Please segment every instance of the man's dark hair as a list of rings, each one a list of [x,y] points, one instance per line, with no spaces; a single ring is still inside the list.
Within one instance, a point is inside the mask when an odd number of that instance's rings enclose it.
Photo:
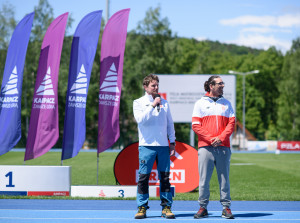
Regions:
[[[215,85],[216,83],[214,79],[219,78],[221,77],[217,75],[215,75],[211,76],[206,82],[205,80],[204,87],[204,88],[206,92],[210,92],[210,87],[209,86],[210,84]]]
[[[155,80],[155,81],[159,82],[159,80],[158,76],[153,74],[150,74],[146,76],[143,80],[143,85],[148,86],[149,85],[151,81]]]

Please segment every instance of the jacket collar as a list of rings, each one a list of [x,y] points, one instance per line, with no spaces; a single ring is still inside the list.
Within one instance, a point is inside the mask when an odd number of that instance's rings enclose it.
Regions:
[[[213,97],[209,96],[209,92],[208,92],[203,96],[210,99],[216,102],[218,100],[222,98],[224,97],[221,95],[217,97]]]
[[[154,100],[151,94],[150,96],[146,91],[145,94],[144,98],[145,97],[146,98],[151,102],[155,101]]]

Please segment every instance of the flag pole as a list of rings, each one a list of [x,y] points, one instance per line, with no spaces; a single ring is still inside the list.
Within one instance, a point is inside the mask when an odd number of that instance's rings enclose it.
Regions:
[[[99,172],[99,154],[97,151],[97,185],[100,185],[98,184]]]

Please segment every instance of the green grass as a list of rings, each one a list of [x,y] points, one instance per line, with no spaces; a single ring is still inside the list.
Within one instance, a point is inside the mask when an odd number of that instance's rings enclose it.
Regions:
[[[71,184],[74,185],[97,185],[97,152],[80,152],[75,158],[69,159],[63,161],[63,166],[71,166],[72,181]],[[115,159],[119,153],[113,152],[105,152],[99,154],[99,177],[98,182],[102,185],[115,185],[116,181],[114,175],[113,168]],[[25,165],[38,165],[61,166],[61,152],[49,152],[35,159],[26,161]],[[0,165],[24,165],[24,156],[24,152],[10,152],[0,156]]]
[[[275,200],[300,201],[300,153],[284,154],[279,155],[268,153],[232,153],[230,172],[231,194],[232,200]],[[76,157],[64,161],[63,165],[72,167],[72,185],[97,185],[97,157],[96,152],[81,152]],[[114,161],[118,154],[106,152],[100,154],[99,161],[99,185],[116,185],[116,181],[114,176],[113,169]],[[26,161],[25,165],[51,165],[57,166],[61,165],[60,159],[61,153],[57,152],[48,152],[48,153],[34,160]],[[10,152],[0,156],[0,165],[24,165],[24,152]],[[219,187],[215,170],[210,184],[211,196],[210,200],[219,200]],[[188,193],[176,193],[175,200],[198,200],[198,189]],[[53,199],[75,199],[67,197],[57,197]],[[20,198],[14,197],[0,196],[0,198]],[[198,174],[197,168],[194,174]]]

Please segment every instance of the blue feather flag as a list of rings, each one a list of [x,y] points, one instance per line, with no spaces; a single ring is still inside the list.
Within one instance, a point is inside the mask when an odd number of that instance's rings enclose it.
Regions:
[[[17,144],[21,137],[21,100],[22,92],[23,72],[28,44],[32,26],[34,16],[34,12],[27,15],[19,22],[14,31],[8,48],[5,66],[2,83],[1,89],[0,104],[0,156],[8,152]]]
[[[82,147],[85,140],[86,132],[86,125],[85,116],[87,96],[91,73],[98,42],[101,24],[102,10],[98,10],[90,13],[83,18],[77,27],[73,38],[70,61],[69,72],[68,86],[66,102],[64,128],[62,154],[62,160],[68,159],[76,156]]]

